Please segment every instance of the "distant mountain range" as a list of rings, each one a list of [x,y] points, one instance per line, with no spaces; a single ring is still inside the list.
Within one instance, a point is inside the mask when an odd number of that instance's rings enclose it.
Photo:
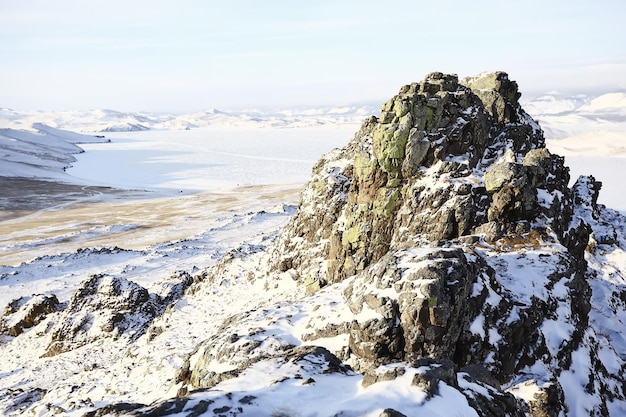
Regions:
[[[43,111],[20,111],[2,108],[0,112],[0,127],[31,130],[34,123],[41,123],[61,129],[82,132],[109,132],[138,131],[155,129],[180,130],[207,127],[301,127],[358,125],[368,116],[379,112],[375,105],[355,105],[340,107],[326,107],[291,109],[266,112],[257,110],[237,111],[225,111],[214,109],[181,115],[153,113],[129,113],[110,110],[64,111],[47,112]]]
[[[577,95],[571,96],[562,95],[557,93],[551,93],[522,102],[525,109],[530,114],[540,123],[547,139],[560,139],[591,131],[626,131],[626,92],[612,92],[596,96]]]
[[[170,130],[182,130],[209,127],[332,127],[354,125],[358,127],[367,116],[380,114],[379,104],[371,103],[362,103],[338,107],[332,106],[305,108],[295,108],[272,111],[251,110],[233,111],[213,109],[180,115],[168,113],[126,112],[111,110],[63,111],[25,111],[0,108],[0,128],[7,128],[33,130],[33,124],[42,123],[56,128],[80,132],[112,132],[137,131],[157,129]],[[587,95],[565,95],[557,93],[550,93],[521,101],[527,110],[543,126],[547,138],[558,139],[583,131],[603,129],[622,129],[626,121],[626,92],[618,91],[595,96]]]

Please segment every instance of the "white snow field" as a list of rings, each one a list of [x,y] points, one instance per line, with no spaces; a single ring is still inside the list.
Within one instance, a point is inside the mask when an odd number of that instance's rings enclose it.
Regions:
[[[322,154],[347,143],[358,126],[350,125],[349,127],[280,129],[274,128],[204,128],[189,130],[165,130],[134,132],[107,133],[106,137],[113,142],[83,145],[86,151],[67,172],[73,176],[93,183],[123,188],[154,189],[191,192],[230,189],[239,186],[277,184],[303,184],[308,180],[312,166]]]
[[[4,109],[0,115],[6,128],[0,131],[0,175],[9,178],[26,177],[73,184],[115,188],[104,192],[99,189],[40,204],[26,204],[10,210],[0,218],[0,310],[17,298],[41,294],[55,294],[61,303],[68,303],[77,287],[93,274],[125,278],[146,288],[150,293],[161,294],[171,276],[181,270],[197,277],[225,256],[236,259],[210,286],[180,299],[150,325],[159,335],[147,333],[133,341],[98,333],[92,342],[55,356],[44,356],[50,341],[49,329],[57,324],[52,314],[17,337],[0,334],[0,415],[81,416],[86,412],[116,402],[139,402],[146,404],[177,395],[175,376],[185,357],[200,342],[216,332],[227,317],[267,305],[257,323],[298,337],[305,333],[307,311],[323,308],[329,321],[341,313],[334,293],[320,291],[309,303],[281,305],[280,301],[301,299],[304,289],[286,273],[269,281],[249,280],[247,274],[262,260],[263,252],[294,212],[299,192],[320,155],[348,142],[358,128],[353,119],[324,115],[324,124],[301,118],[291,124],[281,115],[279,129],[241,115],[217,126],[196,128],[201,118],[159,116],[149,127],[162,129],[133,132],[105,132],[105,138],[73,135],[42,125],[31,127],[33,120],[80,131],[122,130],[132,124],[148,124],[146,116],[136,115],[123,125],[93,121],[93,113],[82,119],[76,114],[21,113]],[[399,379],[362,388],[360,374],[321,373],[304,369],[303,380],[314,376],[316,388],[303,392],[290,382],[272,385],[291,364],[262,361],[247,371],[255,374],[222,382],[214,391],[217,408],[227,391],[243,402],[245,393],[254,392],[257,416],[330,416],[344,409],[358,410],[349,416],[378,416],[389,403],[415,416],[472,416],[477,415],[460,393],[442,384],[441,395],[426,401],[425,392],[402,381],[413,377],[410,371]],[[522,105],[545,129],[550,151],[565,156],[574,181],[579,174],[591,174],[604,183],[599,202],[626,212],[626,193],[622,192],[626,169],[626,94],[615,93],[595,98],[548,95]],[[309,414],[296,414],[300,404],[316,404]],[[20,190],[13,190],[6,204],[17,204]],[[72,158],[61,157],[80,151],[75,144],[87,151]],[[626,259],[609,259],[611,264],[626,265]],[[33,162],[42,154],[46,156],[44,164]],[[203,392],[204,401],[213,394]]]

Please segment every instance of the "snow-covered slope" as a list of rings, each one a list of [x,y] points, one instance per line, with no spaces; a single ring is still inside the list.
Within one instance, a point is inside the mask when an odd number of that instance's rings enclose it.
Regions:
[[[598,135],[605,133],[624,132],[626,128],[626,92],[613,92],[595,96],[578,95],[574,96],[565,96],[554,93],[546,95],[524,102],[524,106],[531,115],[542,125],[547,139],[562,139],[575,137],[582,134],[594,132]],[[601,145],[596,148],[602,149]]]
[[[620,178],[626,155],[626,92],[613,92],[597,96],[565,96],[557,94],[550,94],[524,103],[524,107],[541,125],[545,133],[547,144],[550,150],[565,157],[573,178],[593,172],[597,179],[603,183],[603,191],[600,197],[602,203],[612,208],[626,211],[626,204],[620,203],[620,196],[624,193]]]
[[[185,354],[212,329],[216,329],[229,314],[255,307],[272,297],[295,286],[294,282],[279,290],[266,292],[246,280],[227,277],[207,293],[203,291],[181,300],[182,291],[194,280],[206,279],[207,268],[223,257],[240,257],[249,261],[250,255],[263,249],[292,212],[292,208],[279,205],[260,211],[252,205],[244,210],[226,213],[205,224],[206,231],[182,240],[161,243],[141,250],[131,250],[115,248],[87,249],[41,257],[15,267],[0,267],[0,283],[3,288],[0,304],[7,306],[9,301],[23,297],[13,308],[18,310],[1,324],[6,333],[0,337],[0,349],[2,382],[0,392],[0,415],[20,415],[28,410],[38,415],[81,415],[92,407],[120,400],[150,402],[169,395],[174,376]],[[35,309],[34,320],[32,313],[33,293],[55,294],[56,300],[53,316],[59,317],[54,322],[44,318],[45,312]],[[82,346],[75,341],[72,349],[66,340],[63,350],[67,352],[50,356],[51,331],[62,340],[72,334],[84,334]],[[93,295],[105,297],[81,307],[78,291],[91,276],[99,277]],[[127,319],[124,329],[135,328],[134,341],[118,330],[120,323],[116,318],[121,312]],[[118,306],[104,307],[106,298],[112,295],[105,289],[106,285],[117,287]],[[149,304],[151,310],[168,307],[165,316],[157,318],[147,310]],[[132,298],[132,291],[143,293],[145,300]],[[132,305],[146,306],[129,315]],[[68,333],[64,332],[66,327],[75,329]]]
[[[82,153],[83,149],[76,145],[81,144],[103,142],[108,141],[103,138],[64,131],[39,123],[35,123],[31,126],[35,131],[8,129],[10,128],[0,129],[0,172],[0,176],[13,177],[62,178],[64,170],[72,163],[76,161],[74,154]]]

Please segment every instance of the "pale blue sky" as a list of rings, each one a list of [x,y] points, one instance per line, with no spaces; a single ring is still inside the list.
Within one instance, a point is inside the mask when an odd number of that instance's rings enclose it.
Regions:
[[[395,94],[401,85],[422,79],[428,71],[456,72],[461,77],[489,70],[506,70],[527,95],[552,90],[575,92],[626,88],[626,0],[435,1],[395,0],[375,1],[201,0],[0,0],[0,107],[49,110],[107,108],[126,111],[159,111],[186,112],[210,108],[239,109],[380,102]]]

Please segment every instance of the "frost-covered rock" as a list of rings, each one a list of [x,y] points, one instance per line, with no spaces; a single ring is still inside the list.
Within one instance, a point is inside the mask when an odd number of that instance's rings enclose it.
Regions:
[[[79,347],[102,338],[114,338],[125,337],[132,341],[144,333],[154,318],[162,314],[167,306],[182,296],[185,289],[191,285],[193,278],[186,272],[174,273],[169,279],[159,283],[160,294],[151,293],[140,285],[124,278],[100,274],[92,276],[83,282],[81,286],[74,294],[58,320],[54,324],[51,330],[51,338],[45,356],[53,356]]]
[[[122,278],[104,275],[94,275],[85,281],[72,297],[58,322],[54,326],[51,331],[51,341],[46,352],[46,356],[52,356],[81,346],[103,337],[118,337],[126,333],[131,339],[141,333],[147,324],[158,314],[160,307],[154,298],[152,298],[146,289],[137,284]]]
[[[6,308],[0,324],[0,330],[12,336],[18,336],[27,329],[35,326],[45,319],[48,314],[56,312],[61,307],[57,298],[54,294],[50,295],[38,294],[31,297],[22,297],[10,303]]]
[[[478,313],[478,305],[484,301],[485,296],[480,294],[472,297],[472,288],[481,273],[488,270],[487,265],[470,256],[470,261],[461,249],[422,248],[397,251],[386,255],[364,273],[358,274],[344,292],[347,305],[355,316],[364,318],[350,324],[350,349],[361,359],[360,368],[366,369],[371,366],[402,359],[411,360],[426,356],[439,359],[454,356],[461,333]]]

